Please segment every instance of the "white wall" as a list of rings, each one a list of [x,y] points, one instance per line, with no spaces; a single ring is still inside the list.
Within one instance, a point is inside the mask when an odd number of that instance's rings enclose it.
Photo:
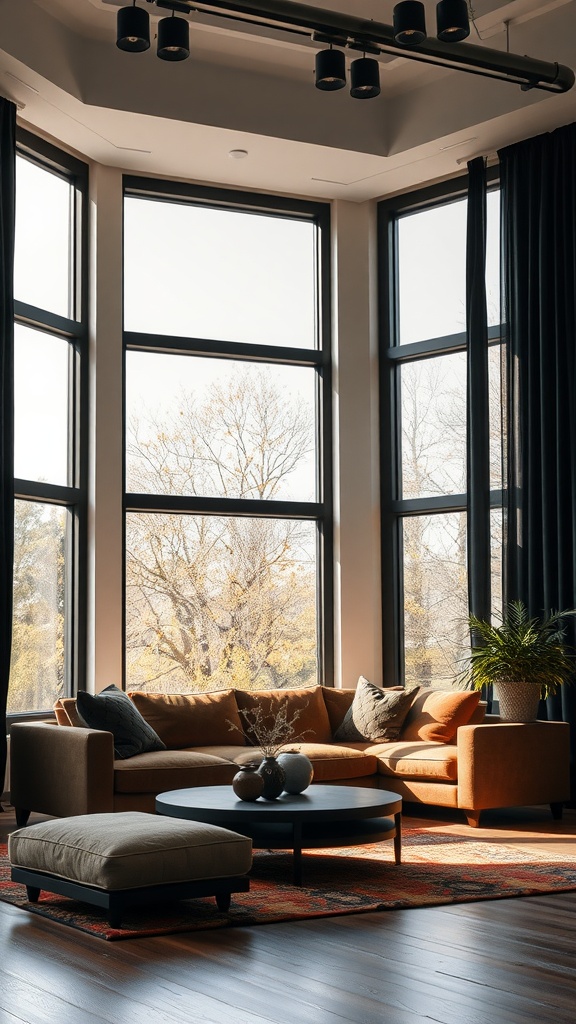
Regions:
[[[378,387],[375,301],[375,203],[357,204],[337,201],[332,206],[333,279],[335,523],[335,685],[354,686],[361,672],[374,682],[381,682],[381,636],[378,452]],[[92,164],[91,169],[91,268],[92,282],[90,348],[91,353],[90,430],[91,474],[89,488],[89,612],[87,688],[94,692],[122,678],[122,648],[122,277],[121,268],[122,170]]]
[[[122,515],[123,474],[122,429],[123,375],[122,342],[122,175],[120,171],[94,164],[90,168],[90,285],[90,467],[88,509],[88,587],[87,689],[95,693],[112,683],[122,685],[122,596],[123,576],[122,553],[123,524]]]
[[[361,673],[377,684],[382,681],[380,557],[377,321],[376,314],[376,204],[371,202],[360,204],[338,201],[333,204],[334,444],[335,460],[335,614],[336,618],[335,685],[347,687],[355,685]]]

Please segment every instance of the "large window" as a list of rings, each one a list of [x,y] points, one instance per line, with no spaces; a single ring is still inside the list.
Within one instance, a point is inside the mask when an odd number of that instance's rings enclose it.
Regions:
[[[466,283],[466,197],[448,193],[446,187],[380,204],[382,287],[382,385],[384,608],[386,676],[411,684],[451,687],[457,678],[468,645],[467,508]],[[489,331],[489,417],[484,426],[490,440],[491,543],[485,557],[491,568],[493,610],[501,607],[501,524],[502,486],[501,347],[499,288],[499,191],[489,191],[486,282]]]
[[[124,214],[125,461],[125,653],[127,689],[172,692],[211,690],[225,687],[260,688],[314,685],[330,674],[332,658],[329,321],[327,206],[126,178]]]
[[[85,545],[85,514],[86,432],[84,428],[86,379],[86,290],[83,278],[85,263],[87,170],[85,165],[22,131],[19,136],[16,173],[15,324],[15,545],[13,637],[8,712],[15,714],[49,711],[57,697],[71,693],[83,681],[84,649],[84,620],[79,596]]]

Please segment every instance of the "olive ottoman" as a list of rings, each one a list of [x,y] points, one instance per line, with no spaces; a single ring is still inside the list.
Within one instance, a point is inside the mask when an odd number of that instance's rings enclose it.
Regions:
[[[13,880],[25,884],[30,902],[37,902],[42,890],[70,897],[106,909],[111,927],[120,928],[123,910],[133,905],[214,895],[219,910],[228,911],[232,893],[249,891],[248,873],[252,863],[252,844],[250,839],[222,827],[139,812],[117,812],[85,815],[51,820],[20,829],[9,836],[9,855]]]

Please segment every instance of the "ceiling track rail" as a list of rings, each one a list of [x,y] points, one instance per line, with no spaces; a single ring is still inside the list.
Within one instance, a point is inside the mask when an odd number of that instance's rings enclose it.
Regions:
[[[311,34],[318,41],[373,53],[387,53],[417,61],[518,84],[525,91],[535,89],[559,93],[566,92],[574,86],[575,76],[573,70],[565,65],[541,61],[537,59],[467,43],[451,43],[429,38],[417,46],[411,47],[395,43],[393,27],[383,23],[325,10],[286,0],[210,0],[206,3],[181,0],[146,0],[159,8],[188,13],[223,15],[245,22],[255,21],[277,29],[288,27]]]

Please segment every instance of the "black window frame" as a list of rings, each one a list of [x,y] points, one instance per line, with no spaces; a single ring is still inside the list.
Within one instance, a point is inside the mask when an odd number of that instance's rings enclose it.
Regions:
[[[308,367],[316,370],[317,424],[317,500],[313,502],[219,498],[140,494],[123,491],[123,687],[126,688],[126,520],[127,513],[176,513],[306,520],[317,524],[317,623],[318,683],[333,685],[334,659],[333,506],[331,308],[330,238],[330,204],[289,198],[131,175],[123,175],[123,198],[134,196],[169,202],[174,202],[309,221],[316,225],[317,265],[317,311],[318,347],[312,349],[143,333],[127,331],[123,325],[123,478],[126,482],[126,352],[133,351],[180,355],[211,356],[223,359],[256,363]]]
[[[16,141],[17,155],[66,180],[73,188],[71,225],[72,269],[71,289],[73,316],[65,317],[16,299],[14,303],[14,322],[69,341],[69,392],[68,478],[72,483],[66,486],[14,478],[14,499],[64,507],[70,512],[70,522],[66,538],[67,583],[66,588],[64,690],[65,696],[73,696],[86,686],[87,582],[88,432],[89,351],[88,291],[89,219],[89,170],[87,164],[70,154],[28,131],[18,127]],[[45,718],[52,708],[7,714],[8,723]]]
[[[380,472],[381,530],[383,677],[393,683],[403,685],[405,681],[404,604],[402,526],[404,518],[428,513],[467,512],[467,493],[401,499],[401,411],[399,397],[399,368],[407,363],[467,350],[467,331],[399,345],[398,256],[398,222],[402,217],[428,209],[451,204],[467,197],[468,174],[380,202],[377,208],[380,422]],[[488,328],[488,346],[504,345],[504,328],[501,324]],[[490,508],[495,509],[503,507],[504,493],[503,489],[491,489]],[[487,173],[488,188],[499,188],[498,168],[488,168]],[[490,550],[485,555],[490,560]]]

